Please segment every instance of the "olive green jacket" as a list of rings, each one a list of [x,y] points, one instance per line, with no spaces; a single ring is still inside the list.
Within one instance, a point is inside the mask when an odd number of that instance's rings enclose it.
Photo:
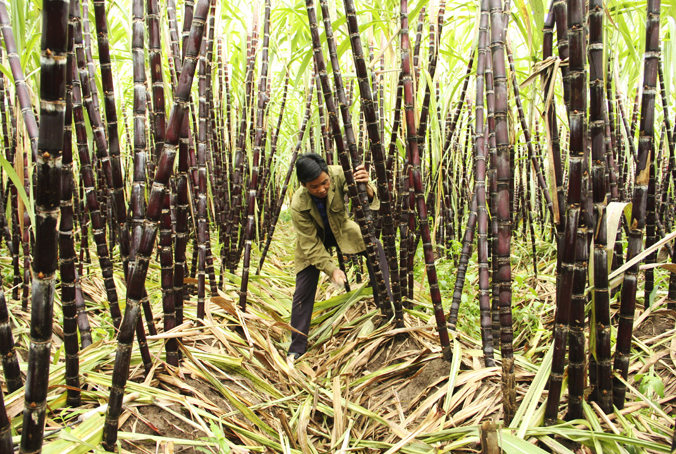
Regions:
[[[296,233],[295,262],[295,268],[296,274],[312,264],[330,277],[337,268],[332,257],[323,244],[324,236],[324,225],[316,205],[307,189],[301,186],[294,194],[291,204],[291,217],[293,226]],[[338,166],[329,166],[330,187],[327,197],[327,214],[330,226],[340,250],[347,254],[359,253],[365,250],[365,246],[360,229],[356,222],[348,219],[347,208],[344,202],[344,196],[347,192],[347,186],[342,168]],[[379,209],[379,202],[375,194],[370,206],[373,211]]]

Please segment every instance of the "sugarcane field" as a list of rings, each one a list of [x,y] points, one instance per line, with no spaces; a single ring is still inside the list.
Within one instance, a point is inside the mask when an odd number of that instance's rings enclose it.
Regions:
[[[132,453],[137,454],[351,453],[618,454],[676,453],[676,0],[299,0],[0,0],[0,357],[0,454]]]

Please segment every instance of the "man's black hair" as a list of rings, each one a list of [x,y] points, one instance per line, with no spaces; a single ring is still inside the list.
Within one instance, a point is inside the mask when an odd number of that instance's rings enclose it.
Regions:
[[[323,157],[316,153],[306,153],[301,155],[297,158],[296,165],[296,174],[298,179],[302,184],[306,184],[318,178],[322,172],[326,172],[328,175],[328,167]]]

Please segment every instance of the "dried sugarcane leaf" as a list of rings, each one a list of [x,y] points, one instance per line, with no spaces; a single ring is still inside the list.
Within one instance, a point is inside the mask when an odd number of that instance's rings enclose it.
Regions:
[[[606,211],[607,215],[607,247],[608,267],[608,271],[610,274],[614,253],[615,239],[617,236],[617,232],[619,228],[622,214],[624,214],[628,223],[631,216],[632,203],[612,202],[607,205]]]

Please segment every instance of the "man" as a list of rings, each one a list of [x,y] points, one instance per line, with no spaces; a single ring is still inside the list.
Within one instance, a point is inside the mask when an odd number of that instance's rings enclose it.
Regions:
[[[291,216],[294,229],[297,235],[295,253],[296,287],[292,303],[291,326],[300,332],[293,331],[291,344],[289,348],[289,359],[294,361],[306,352],[309,330],[320,271],[326,273],[335,284],[343,286],[347,279],[344,273],[337,267],[328,251],[330,247],[337,247],[346,254],[364,254],[365,246],[359,226],[353,221],[348,219],[348,215],[344,200],[347,189],[344,173],[340,166],[328,166],[323,158],[315,153],[307,153],[298,157],[296,164],[296,175],[302,186],[294,194],[291,204]],[[354,178],[357,183],[369,183],[369,177],[363,165],[355,167]],[[372,211],[380,207],[372,186],[367,184],[367,193]],[[371,268],[367,261],[371,283],[375,282]],[[378,293],[374,286],[374,297],[378,303]]]

